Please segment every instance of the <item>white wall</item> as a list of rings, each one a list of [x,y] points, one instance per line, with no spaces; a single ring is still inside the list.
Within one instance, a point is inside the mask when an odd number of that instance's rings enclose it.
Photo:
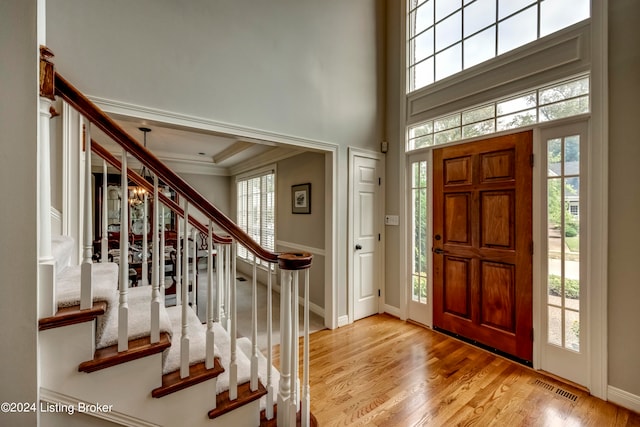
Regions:
[[[637,252],[640,239],[640,167],[640,148],[637,123],[640,110],[638,103],[640,96],[640,32],[637,22],[640,12],[640,3],[635,0],[609,0],[609,107],[609,255],[608,312],[609,384],[636,396],[636,410],[640,403],[640,341],[637,328],[640,324],[640,257]]]
[[[38,397],[37,346],[37,240],[36,217],[37,213],[36,186],[37,179],[36,146],[38,135],[38,73],[37,0],[3,0],[0,4],[0,77],[0,131],[2,135],[0,154],[0,194],[3,200],[0,206],[0,213],[3,219],[0,223],[0,270],[2,274],[0,285],[0,342],[4,343],[0,348],[0,376],[2,383],[0,387],[0,402],[36,402]],[[6,414],[0,412],[0,426],[36,426],[36,413]]]
[[[346,235],[347,146],[377,149],[384,125],[383,57],[382,53],[384,1],[380,0],[345,1],[341,0],[308,1],[280,0],[246,2],[233,0],[176,2],[171,0],[110,0],[57,0],[47,13],[48,44],[55,54],[58,70],[81,90],[90,95],[279,134],[338,145],[337,207],[339,214],[336,228],[341,236]],[[337,315],[346,315],[346,245],[341,241],[336,254],[338,275]]]

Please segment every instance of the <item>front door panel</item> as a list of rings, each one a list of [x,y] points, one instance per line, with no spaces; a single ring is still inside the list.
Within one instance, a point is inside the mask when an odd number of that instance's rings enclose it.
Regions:
[[[532,170],[531,166],[532,140],[531,131],[434,150],[434,238],[433,242],[434,290],[434,326],[446,330],[527,361],[532,361],[532,257],[531,253],[532,231]]]

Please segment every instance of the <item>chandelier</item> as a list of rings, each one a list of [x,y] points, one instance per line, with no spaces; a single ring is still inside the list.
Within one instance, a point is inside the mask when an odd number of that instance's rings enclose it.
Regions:
[[[144,187],[139,186],[129,187],[129,204],[133,206],[138,206],[144,203],[145,193],[146,195],[147,191]],[[146,150],[147,144],[147,133],[151,131],[151,129],[146,127],[140,127],[139,130],[143,132],[144,138],[144,146]],[[139,173],[139,174],[145,181],[148,180],[146,167],[143,164]]]

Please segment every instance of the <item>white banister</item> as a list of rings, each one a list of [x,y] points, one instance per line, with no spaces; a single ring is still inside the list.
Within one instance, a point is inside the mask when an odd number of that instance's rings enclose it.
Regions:
[[[280,409],[277,413],[277,426],[286,427],[289,425],[289,404],[291,397],[291,386],[290,382],[291,370],[291,286],[291,272],[282,270],[281,274],[280,311],[280,378],[277,404]]]
[[[255,392],[258,388],[258,355],[257,332],[257,260],[254,254],[253,259],[252,297],[252,317],[251,321],[252,329],[251,338],[252,350],[250,362],[251,363],[250,390]]]
[[[151,314],[151,332],[150,339],[151,343],[156,343],[160,341],[160,309],[161,305],[160,294],[160,279],[159,275],[160,265],[164,265],[164,247],[160,247],[158,228],[159,220],[159,204],[158,177],[154,173],[153,200],[153,211],[152,250],[152,291]],[[145,243],[146,241],[146,225],[147,221],[145,216]],[[146,205],[146,192],[145,194],[145,207]],[[146,262],[143,258],[143,266]]]
[[[274,399],[273,395],[274,391],[272,373],[273,366],[272,355],[273,351],[272,346],[272,278],[273,276],[271,263],[268,267],[267,288],[267,347],[268,351],[267,358],[267,383],[266,387],[267,391],[266,415],[267,420],[273,419],[274,413],[273,414]]]
[[[208,252],[207,263],[207,275],[208,279],[207,284],[207,307],[207,321],[206,344],[205,367],[211,370],[214,366],[214,337],[213,326],[214,322],[213,283],[214,276],[213,273],[213,241],[212,237],[213,231],[213,223],[210,218],[208,226],[207,239],[207,248]]]
[[[123,149],[122,155],[121,176],[121,187],[123,194],[121,198],[120,242],[120,263],[119,298],[118,321],[118,352],[128,350],[128,283],[129,277],[128,242],[129,217],[128,208],[128,188],[127,165],[127,152]]]
[[[309,373],[309,269],[305,269],[304,299],[304,331],[303,354],[303,383],[302,394],[301,425],[303,427],[310,427],[310,396]]]
[[[185,232],[183,247],[184,252],[183,261],[183,267],[182,308],[182,321],[180,349],[181,349],[180,377],[185,378],[189,376],[189,346],[190,342],[188,322],[187,318],[189,307],[188,303],[189,301],[188,293],[189,289],[188,250],[188,236],[187,231],[189,224],[189,203],[185,198],[183,225]]]
[[[83,127],[84,149],[85,170],[84,173],[84,203],[82,216],[84,221],[83,244],[83,253],[81,267],[81,290],[80,309],[88,309],[92,307],[92,302],[93,298],[92,291],[92,270],[93,236],[92,221],[93,207],[92,192],[91,153],[91,139],[90,124],[87,120],[87,124]]]
[[[292,271],[292,294],[289,302],[290,304],[292,316],[291,325],[291,354],[290,359],[291,363],[290,378],[290,391],[291,395],[289,403],[289,426],[295,426],[299,402],[298,379],[298,354],[299,342],[298,289],[298,271]]]
[[[106,160],[102,160],[102,179],[103,183],[102,188],[102,211],[101,234],[101,255],[100,262],[104,263],[108,262],[108,210],[108,177],[107,164]]]
[[[143,216],[142,221],[143,225],[142,234],[142,251],[141,264],[141,278],[140,285],[143,286],[149,285],[148,277],[148,255],[149,251],[148,246],[148,232],[149,234],[148,225],[148,192],[144,190],[143,197]]]
[[[229,396],[230,400],[237,400],[237,381],[238,377],[237,372],[237,332],[237,324],[236,285],[236,251],[237,243],[234,241],[231,246],[231,265],[231,280],[229,284],[230,288],[230,301],[229,314],[231,322],[230,323],[230,362],[229,385]]]

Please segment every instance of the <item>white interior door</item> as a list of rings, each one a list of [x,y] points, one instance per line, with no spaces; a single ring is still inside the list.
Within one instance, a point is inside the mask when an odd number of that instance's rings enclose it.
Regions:
[[[432,219],[431,208],[431,174],[430,151],[410,156],[409,161],[410,167],[408,187],[408,199],[410,204],[407,211],[409,215],[409,248],[408,267],[409,271],[408,296],[408,319],[428,326],[432,326],[432,305],[431,298],[432,294],[431,271],[431,223]]]
[[[381,181],[379,159],[356,155],[351,158],[351,174],[353,189],[353,216],[352,220],[353,238],[353,253],[354,321],[379,312],[379,295],[381,280],[381,223],[379,210]]]

